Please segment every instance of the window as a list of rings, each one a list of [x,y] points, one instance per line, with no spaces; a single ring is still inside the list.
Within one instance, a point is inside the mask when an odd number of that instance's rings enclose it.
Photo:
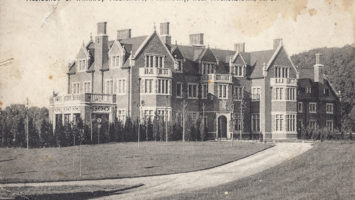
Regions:
[[[207,84],[203,84],[201,85],[202,89],[202,94],[201,95],[202,99],[207,99],[208,91],[208,85]]]
[[[88,81],[84,82],[84,92],[87,93],[91,93],[91,81]]]
[[[145,109],[144,111],[143,109],[143,116],[144,120],[148,121],[149,120],[152,122],[154,119],[155,114],[154,110],[149,109]]]
[[[64,124],[69,124],[70,122],[70,114],[64,114]]]
[[[289,78],[289,67],[281,66],[275,66],[275,78]]]
[[[218,97],[222,99],[226,99],[227,98],[227,94],[228,90],[227,91],[228,85],[224,84],[220,84],[219,86],[218,84]]]
[[[111,79],[107,80],[105,82],[105,94],[113,94],[113,80]]]
[[[164,56],[160,55],[146,55],[145,60],[145,67],[148,67],[153,68],[151,67],[160,68],[164,68]]]
[[[239,113],[237,114],[236,115],[235,122],[234,127],[235,125],[235,130],[238,131],[242,130],[241,129],[241,117]]]
[[[283,115],[281,114],[276,114],[275,117],[275,131],[282,131],[283,129]]]
[[[176,72],[183,72],[183,60],[181,59],[177,59],[177,65]]]
[[[188,86],[188,97],[191,98],[198,98],[198,85],[193,83],[189,83]]]
[[[333,103],[326,103],[326,113],[329,114],[333,114]]]
[[[258,114],[252,114],[251,117],[252,121],[251,119],[251,127],[253,132],[259,132],[260,130],[260,115]]]
[[[292,101],[296,100],[296,88],[286,88],[286,100],[292,100]]]
[[[196,112],[191,112],[189,113],[189,117],[192,121],[196,121],[198,118],[198,113]]]
[[[332,131],[333,131],[333,120],[326,120],[326,124],[327,130]]]
[[[311,87],[307,87],[306,89],[306,93],[307,93],[311,94],[312,92],[312,88]]]
[[[202,63],[201,70],[201,74],[211,74],[215,73],[215,69],[214,64],[210,63]]]
[[[169,115],[169,111],[165,109],[157,109],[157,115],[158,115],[160,120],[166,121],[169,120],[169,116],[168,118]]]
[[[302,120],[298,120],[297,126],[299,130],[300,129],[303,128],[303,121]]]
[[[329,89],[328,88],[324,88],[323,92],[325,96],[329,96]]]
[[[117,82],[118,94],[125,94],[126,90],[126,83],[125,79],[119,79]]]
[[[176,86],[176,97],[180,98],[184,97],[182,95],[182,83],[177,83]]]
[[[80,59],[82,60],[78,60],[79,70],[80,71],[85,71],[87,68],[87,64],[86,59]]]
[[[243,97],[243,88],[241,87],[234,87],[233,94],[233,98],[237,100],[241,100]]]
[[[286,115],[286,131],[291,132],[295,132],[296,130],[296,115],[292,114],[290,115]]]
[[[170,94],[170,83],[168,82],[171,82],[167,79],[160,79],[156,80],[157,82],[157,93],[160,94]]]
[[[318,128],[317,127],[317,121],[315,120],[310,120],[309,123],[309,128],[314,129]]]
[[[243,68],[245,68],[241,65],[237,65],[233,67],[233,74],[239,77],[242,77],[243,75]]]
[[[144,79],[144,83],[143,81],[144,86],[143,93],[153,93],[153,84],[152,86],[153,82],[153,79]]]
[[[111,66],[114,67],[120,67],[120,58],[117,54],[117,56],[112,56],[111,59]]]
[[[317,111],[317,104],[313,102],[311,103],[309,103],[309,112],[312,113],[316,113]]]
[[[260,87],[253,87],[252,90],[252,100],[257,101],[261,100],[260,99],[260,95],[261,91]]]
[[[275,88],[275,100],[282,100],[283,98],[283,88]]]
[[[301,113],[303,112],[303,102],[298,102],[297,107],[298,112]]]
[[[125,122],[126,118],[126,111],[123,109],[118,109],[117,112],[117,117],[118,121]]]
[[[72,94],[79,94],[80,92],[80,83],[72,83]]]

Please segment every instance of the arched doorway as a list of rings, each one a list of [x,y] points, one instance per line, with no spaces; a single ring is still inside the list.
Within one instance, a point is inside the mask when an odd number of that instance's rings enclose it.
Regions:
[[[219,116],[218,119],[218,138],[226,138],[227,136],[227,119],[226,117],[222,115],[223,116]]]

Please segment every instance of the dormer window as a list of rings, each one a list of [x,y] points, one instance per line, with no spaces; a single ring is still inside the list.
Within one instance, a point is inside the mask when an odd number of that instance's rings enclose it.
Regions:
[[[175,68],[176,72],[183,72],[183,60],[181,59],[176,59],[177,65],[176,66],[176,70]]]
[[[215,72],[215,64],[213,63],[209,63],[203,62],[201,68],[201,74],[214,74]]]
[[[123,46],[116,40],[115,40],[111,47],[109,51],[109,67],[112,68],[118,68],[122,67],[124,60],[125,54],[125,50]]]
[[[243,77],[244,73],[244,67],[241,65],[237,65],[233,66],[233,75],[240,77]]]
[[[121,62],[120,57],[119,55],[114,55],[116,56],[111,56],[111,67],[120,67],[121,66]]]
[[[85,71],[87,68],[87,60],[85,59],[81,59],[79,60],[78,61],[79,71]]]
[[[311,94],[312,92],[312,88],[311,87],[307,87],[306,89],[306,93],[307,93]]]

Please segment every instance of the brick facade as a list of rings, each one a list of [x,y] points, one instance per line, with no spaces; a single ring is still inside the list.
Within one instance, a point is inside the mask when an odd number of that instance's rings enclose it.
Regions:
[[[299,77],[299,69],[294,66],[283,46],[281,39],[275,39],[273,49],[253,52],[245,52],[245,43],[235,44],[235,50],[214,49],[205,46],[202,33],[190,35],[190,45],[171,44],[171,37],[169,31],[169,23],[162,23],[160,35],[155,31],[147,36],[131,37],[131,29],[119,30],[117,39],[112,41],[106,34],[106,23],[98,23],[98,32],[94,42],[92,38],[89,43],[81,47],[75,61],[69,65],[68,76],[68,94],[63,96],[56,96],[51,98],[50,117],[54,124],[61,120],[72,120],[79,115],[87,124],[99,117],[112,122],[116,118],[122,120],[126,117],[143,120],[153,116],[159,115],[166,120],[176,122],[182,119],[184,102],[186,106],[186,118],[190,122],[202,117],[203,113],[206,119],[209,138],[231,138],[233,133],[238,136],[242,127],[243,138],[265,137],[272,139],[279,139],[296,138],[298,123],[308,124],[309,119],[316,119],[319,126],[329,125],[329,120],[333,120],[335,128],[339,126],[338,113],[339,100],[336,93],[323,75],[319,76],[322,66],[319,62],[315,66],[317,75],[315,80]],[[309,102],[316,102],[318,107],[316,113],[309,113],[308,108]],[[303,102],[303,110],[298,112],[298,102]],[[304,92],[304,88],[313,88],[311,93]],[[332,115],[328,109],[333,109]],[[331,102],[334,107],[329,106]]]

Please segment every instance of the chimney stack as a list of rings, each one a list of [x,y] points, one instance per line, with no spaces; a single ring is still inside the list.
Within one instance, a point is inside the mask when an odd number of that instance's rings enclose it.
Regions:
[[[204,46],[204,34],[202,33],[198,33],[196,34],[190,34],[189,36],[190,40],[190,44],[194,46]]]
[[[97,35],[95,38],[95,68],[98,69],[102,69],[105,62],[107,62],[108,58],[108,37],[106,34],[106,28],[107,22],[101,22],[97,23]]]
[[[273,48],[274,50],[278,48],[281,43],[282,45],[282,38],[277,38],[279,39],[274,39],[273,42]]]
[[[163,22],[165,23],[160,23],[160,34],[161,36],[168,35],[169,35],[169,22]]]
[[[169,33],[169,22],[163,22],[165,23],[160,23],[160,37],[162,41],[163,41],[165,45],[166,44],[169,49],[171,45],[171,37]]]
[[[234,46],[234,50],[238,52],[244,53],[245,51],[245,43],[236,43]]]
[[[314,82],[324,83],[323,82],[323,71],[324,65],[321,64],[321,54],[319,53],[317,53],[315,54],[316,58],[316,62],[314,66]]]
[[[117,40],[127,39],[131,38],[131,29],[121,29],[123,30],[118,30],[117,33]]]
[[[106,28],[107,22],[101,22],[97,23],[97,35],[106,35]]]

